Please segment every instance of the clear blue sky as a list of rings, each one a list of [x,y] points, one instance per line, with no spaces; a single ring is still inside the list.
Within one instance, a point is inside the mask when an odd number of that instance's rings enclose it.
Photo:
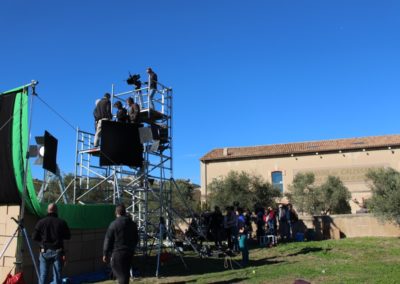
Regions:
[[[60,113],[73,125],[92,132],[94,101],[112,88],[110,84],[115,83],[117,92],[128,90],[125,80],[129,71],[144,76],[147,65],[153,67],[161,82],[174,88],[174,158],[175,178],[189,178],[198,183],[200,179],[199,158],[216,147],[246,146],[399,133],[400,79],[400,1],[366,0],[260,1],[209,0],[99,1],[1,0],[0,5],[0,90],[4,91],[29,82],[33,79],[39,80],[38,95]],[[72,172],[74,168],[75,131],[50,111],[40,101],[34,103],[33,136],[41,135],[45,128],[59,139],[59,163],[63,172]]]

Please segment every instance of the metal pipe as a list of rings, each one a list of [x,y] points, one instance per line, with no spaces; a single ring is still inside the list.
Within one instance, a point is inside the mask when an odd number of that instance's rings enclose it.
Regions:
[[[77,203],[76,202],[76,194],[77,184],[76,186],[77,181],[78,169],[77,165],[78,161],[78,147],[79,133],[79,129],[77,126],[76,131],[76,140],[75,157],[75,166],[74,181],[73,198],[73,204]]]

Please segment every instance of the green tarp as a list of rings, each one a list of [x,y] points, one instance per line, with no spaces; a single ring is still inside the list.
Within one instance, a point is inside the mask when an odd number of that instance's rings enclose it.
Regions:
[[[29,144],[28,134],[28,87],[24,86],[0,94],[1,95],[14,96],[13,113],[12,118],[5,118],[0,123],[0,127],[6,123],[11,123],[10,132],[2,131],[0,135],[10,135],[10,137],[3,137],[5,140],[10,141],[11,161],[2,161],[3,169],[0,170],[9,170],[14,176],[16,188],[0,188],[0,190],[10,191],[14,190],[19,192],[21,197],[23,193],[24,174],[26,159],[26,155]],[[114,212],[115,206],[107,204],[85,205],[59,204],[59,216],[65,220],[71,228],[87,229],[106,228],[114,218]],[[29,212],[41,218],[46,215],[47,204],[42,204],[38,201],[31,174],[29,165],[26,178],[27,190],[25,200],[26,207]],[[10,145],[0,145],[0,147],[7,147]],[[0,204],[4,204],[4,200],[0,200]],[[9,158],[5,155],[2,159]],[[8,166],[12,165],[12,171]],[[8,149],[2,149],[8,152]]]

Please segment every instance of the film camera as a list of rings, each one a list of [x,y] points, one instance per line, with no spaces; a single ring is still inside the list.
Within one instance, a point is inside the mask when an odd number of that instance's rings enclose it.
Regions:
[[[129,76],[127,80],[126,81],[128,85],[135,85],[136,87],[136,89],[140,89],[141,87],[140,75],[138,74],[132,74],[134,75],[129,74]]]

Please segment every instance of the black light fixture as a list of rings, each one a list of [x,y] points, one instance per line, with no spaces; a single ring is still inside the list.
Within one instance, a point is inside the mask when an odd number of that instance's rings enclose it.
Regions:
[[[45,131],[44,136],[39,136],[35,137],[35,142],[36,140],[37,145],[31,145],[29,149],[29,157],[39,157],[35,160],[34,164],[38,165],[42,165],[44,169],[53,173],[53,174],[57,174],[57,154],[58,140],[47,131]]]

